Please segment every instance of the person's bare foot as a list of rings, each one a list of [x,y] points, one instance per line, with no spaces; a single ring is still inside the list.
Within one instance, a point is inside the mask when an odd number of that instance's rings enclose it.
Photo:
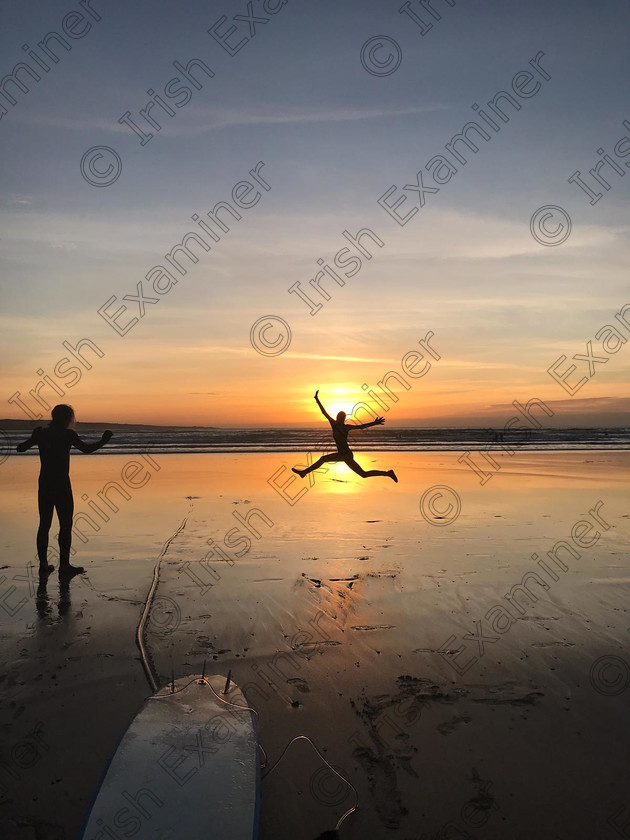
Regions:
[[[59,568],[59,577],[71,577],[77,574],[85,573],[84,567],[74,566],[68,563],[66,564],[61,564]]]
[[[44,576],[48,576],[50,573],[54,571],[54,566],[51,564],[39,562],[39,575],[40,577]]]
[[[304,478],[304,472],[294,467],[293,466],[292,471],[298,475],[302,478]]]
[[[396,483],[398,483],[398,479],[393,469],[392,469],[388,471],[389,478],[390,477]]]

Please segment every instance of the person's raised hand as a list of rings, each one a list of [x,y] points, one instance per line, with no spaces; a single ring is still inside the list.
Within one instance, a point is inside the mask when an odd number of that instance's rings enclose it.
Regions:
[[[374,421],[375,425],[380,425],[384,424],[385,420],[383,417],[379,417],[381,418],[378,418]]]
[[[318,399],[319,389],[315,391],[314,399],[318,400],[316,399]]]

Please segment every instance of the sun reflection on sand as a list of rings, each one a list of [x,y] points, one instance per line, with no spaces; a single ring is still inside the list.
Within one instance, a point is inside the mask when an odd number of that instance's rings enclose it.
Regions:
[[[329,494],[352,494],[363,493],[367,488],[365,484],[366,480],[362,478],[355,473],[343,462],[332,462],[326,464],[322,471],[316,474],[316,481],[320,486],[321,490]],[[324,468],[328,471],[326,473],[322,472]]]

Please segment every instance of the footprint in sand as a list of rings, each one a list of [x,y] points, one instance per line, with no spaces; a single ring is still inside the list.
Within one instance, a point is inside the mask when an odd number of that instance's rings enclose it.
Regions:
[[[443,722],[437,726],[437,730],[443,735],[449,735],[460,725],[468,723],[473,719],[467,716],[454,716],[451,720]]]
[[[296,687],[295,688],[302,693],[309,693],[310,689],[308,684],[305,679],[299,678],[290,678],[286,682]]]
[[[385,630],[388,629],[394,629],[396,625],[385,624],[381,625],[353,625],[350,629],[358,631]]]

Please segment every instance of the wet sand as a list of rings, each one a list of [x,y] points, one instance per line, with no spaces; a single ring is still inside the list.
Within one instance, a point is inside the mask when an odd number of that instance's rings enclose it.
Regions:
[[[86,544],[75,538],[75,558],[88,571],[61,590],[55,573],[39,596],[26,568],[34,554],[37,458],[12,458],[3,464],[0,634],[5,671],[0,680],[2,739],[0,790],[5,837],[75,838],[111,752],[149,693],[134,636],[159,552],[185,521],[164,555],[146,640],[161,681],[202,672],[231,673],[259,715],[259,736],[271,765],[294,736],[304,733],[359,792],[359,810],[343,823],[341,838],[586,838],[616,836],[608,820],[628,820],[625,732],[630,686],[628,583],[630,453],[552,452],[495,456],[502,467],[485,484],[452,453],[363,453],[358,460],[367,468],[395,468],[401,483],[382,478],[363,480],[339,464],[287,487],[287,497],[307,487],[309,491],[292,505],[266,482],[278,468],[305,461],[292,455],[155,455],[134,486],[122,483],[121,472],[133,456],[73,456],[72,475],[77,510],[90,513],[98,533],[83,519]],[[262,840],[312,840],[353,805],[353,793],[328,770],[308,744],[301,740],[262,783]],[[434,485],[454,488],[462,509],[451,524],[445,495],[421,516],[420,497]],[[129,499],[109,489],[116,513],[97,495],[110,480],[120,483]],[[534,570],[544,586],[527,579],[536,601],[512,589]],[[560,540],[571,547],[557,552],[557,564],[547,555]],[[109,515],[106,523],[87,504],[90,500]],[[292,477],[288,470],[277,477],[278,486]]]

